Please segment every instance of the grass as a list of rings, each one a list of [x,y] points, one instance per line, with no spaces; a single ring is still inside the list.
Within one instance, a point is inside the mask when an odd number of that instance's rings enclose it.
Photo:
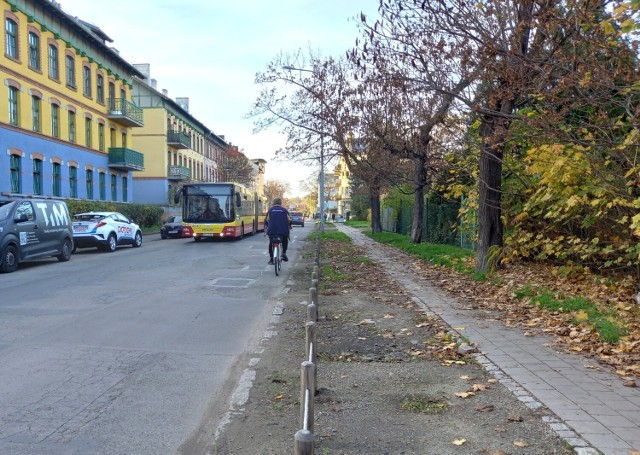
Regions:
[[[349,220],[351,221],[346,221],[345,224],[346,225],[356,228],[366,228],[371,226],[371,222],[366,220]]]
[[[569,298],[564,298],[556,295],[550,291],[545,289],[537,290],[529,286],[518,289],[515,293],[515,297],[518,299],[530,298],[532,304],[539,306],[542,309],[553,312],[572,314],[572,323],[576,325],[586,324],[595,329],[598,333],[601,339],[610,344],[617,344],[622,336],[627,333],[627,329],[616,322],[616,314],[614,310],[601,311],[596,304],[580,296]]]
[[[456,246],[427,243],[414,244],[408,236],[394,233],[385,232],[372,234],[369,230],[366,234],[378,242],[388,244],[407,252],[423,260],[433,264],[450,268],[462,274],[473,276],[480,280],[485,277],[475,275],[474,266],[474,254],[471,250],[467,250]]]
[[[400,407],[406,411],[418,414],[435,414],[443,412],[447,409],[448,405],[445,400],[436,400],[425,397],[412,396],[405,399]]]

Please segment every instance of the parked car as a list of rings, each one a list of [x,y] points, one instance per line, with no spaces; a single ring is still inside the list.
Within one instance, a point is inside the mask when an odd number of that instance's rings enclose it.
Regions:
[[[164,222],[160,229],[160,235],[163,240],[169,237],[180,238],[182,235],[182,216],[171,216]]]
[[[96,247],[107,252],[114,252],[119,245],[131,245],[139,248],[142,244],[142,232],[139,226],[126,216],[118,212],[87,212],[74,215],[72,224],[73,230],[74,248]]]
[[[290,212],[291,222],[292,226],[297,225],[304,227],[304,216],[302,212],[296,211],[292,211]]]
[[[61,262],[69,261],[73,248],[73,235],[70,216],[65,202],[56,200],[34,199],[26,200],[0,201],[0,272],[6,273],[15,271],[21,261],[54,256]]]

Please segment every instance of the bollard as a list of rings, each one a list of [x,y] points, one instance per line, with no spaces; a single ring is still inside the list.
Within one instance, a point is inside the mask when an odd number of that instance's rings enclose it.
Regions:
[[[317,265],[314,265],[312,271],[313,274],[314,272],[317,276],[319,273],[319,269]]]
[[[294,442],[295,440],[294,453],[296,455],[313,455],[314,451],[314,434],[306,430],[299,430],[295,435]]]
[[[311,303],[307,305],[307,321],[316,322],[318,321],[317,307],[315,303]]]
[[[316,323],[312,321],[308,321],[305,326],[306,330],[306,335],[305,339],[306,345],[306,359],[311,362],[315,365],[317,365],[317,340]],[[317,368],[314,368],[314,388],[312,391],[314,397],[317,393]]]
[[[311,275],[312,280],[316,280],[317,282],[318,278],[318,275],[316,271],[313,271]]]
[[[309,301],[317,305],[317,289],[316,287],[313,287],[309,288]]]
[[[303,430],[307,430],[313,433],[314,425],[314,396],[312,392],[315,388],[314,381],[314,375],[315,365],[307,360],[301,363],[301,388],[300,401],[301,411],[300,418],[301,416],[300,426]]]
[[[311,286],[312,287],[318,289],[318,280],[316,279],[312,279]]]

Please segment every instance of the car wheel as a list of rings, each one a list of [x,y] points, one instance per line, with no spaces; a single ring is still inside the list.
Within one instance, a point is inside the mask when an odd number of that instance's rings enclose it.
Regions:
[[[161,231],[160,233],[161,239],[166,239],[167,237],[167,235],[163,232],[165,231]]]
[[[142,233],[139,231],[138,231],[135,236],[133,247],[137,248],[142,246],[142,241],[143,241],[142,237]]]
[[[115,252],[117,245],[117,239],[115,234],[111,233],[107,239],[107,243],[105,247],[105,251],[110,252],[110,253]]]
[[[71,240],[67,239],[63,243],[61,252],[57,257],[58,261],[61,262],[65,262],[70,260],[73,249]]]
[[[301,227],[304,227],[304,223],[303,224],[302,222]]]
[[[5,273],[9,273],[13,272],[17,270],[18,264],[18,259],[17,250],[15,246],[11,245],[7,245],[2,252],[2,263],[0,266],[0,272]]]

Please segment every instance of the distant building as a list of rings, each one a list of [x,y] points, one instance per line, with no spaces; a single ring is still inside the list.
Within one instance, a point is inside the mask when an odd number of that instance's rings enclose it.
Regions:
[[[145,170],[144,156],[132,147],[132,132],[144,125],[142,109],[131,102],[132,78],[143,76],[135,67],[124,60],[108,43],[113,41],[97,27],[73,17],[62,10],[57,2],[45,0],[8,0],[1,3],[4,20],[4,51],[0,56],[0,77],[5,88],[0,104],[0,145],[0,195],[2,199],[29,196],[56,197],[130,202],[135,198],[132,182],[133,172]]]
[[[341,156],[339,163],[334,170],[335,182],[335,186],[333,198],[336,202],[337,206],[337,210],[339,214],[345,216],[347,212],[351,212],[351,205],[352,201],[350,184],[351,186],[350,172],[345,159]]]
[[[143,171],[135,173],[133,182],[137,201],[141,203],[166,204],[170,203],[175,190],[184,183],[220,181],[224,179],[221,162],[229,146],[222,137],[215,134],[189,112],[189,99],[184,97],[171,100],[166,90],[158,91],[157,80],[150,78],[150,64],[134,65],[144,76],[133,80],[133,100],[143,109],[144,126],[136,131],[134,135],[136,147],[144,154],[147,165]]]

